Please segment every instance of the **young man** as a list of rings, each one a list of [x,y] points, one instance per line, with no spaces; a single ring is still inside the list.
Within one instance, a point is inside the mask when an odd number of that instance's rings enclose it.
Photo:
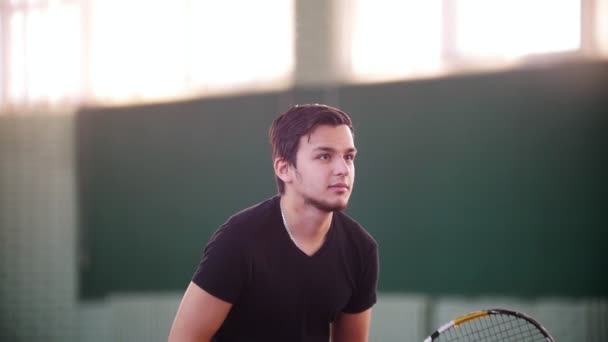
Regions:
[[[170,342],[198,341],[235,342],[253,341],[312,342],[352,342],[368,341],[372,307],[375,303],[378,274],[378,247],[372,237],[358,224],[342,212],[347,207],[355,179],[354,163],[356,154],[351,120],[344,112],[326,105],[296,105],[275,119],[270,130],[274,167],[279,195],[237,213],[219,228],[206,246],[202,259],[180,304],[169,337]]]

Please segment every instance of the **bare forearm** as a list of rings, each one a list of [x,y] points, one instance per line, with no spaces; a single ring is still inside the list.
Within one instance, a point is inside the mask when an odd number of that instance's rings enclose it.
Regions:
[[[357,314],[350,314],[342,313],[331,326],[330,330],[331,342],[368,342],[369,331],[371,318],[371,308],[365,311]]]
[[[172,330],[171,334],[169,335],[168,342],[210,342],[211,340],[210,338],[202,337],[189,336],[175,332]]]
[[[209,342],[219,328],[229,312],[232,305],[217,298],[211,295],[193,283],[190,283],[179,307],[170,332],[168,342]]]

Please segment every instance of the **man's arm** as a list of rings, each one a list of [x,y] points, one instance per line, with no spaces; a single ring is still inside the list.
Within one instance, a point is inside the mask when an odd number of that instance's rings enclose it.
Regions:
[[[362,312],[354,314],[345,313],[341,313],[331,326],[331,342],[367,342],[368,340],[372,309],[370,308]]]
[[[224,321],[232,306],[232,304],[215,297],[204,290],[191,281],[178,308],[168,339],[169,342],[208,342],[220,327]]]

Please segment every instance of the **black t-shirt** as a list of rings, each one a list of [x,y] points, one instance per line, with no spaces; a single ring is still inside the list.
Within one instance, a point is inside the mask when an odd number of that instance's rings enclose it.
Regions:
[[[356,222],[341,212],[335,212],[325,242],[315,254],[308,256],[292,242],[282,222],[278,195],[234,215],[217,230],[206,246],[201,262],[192,279],[195,284],[214,296],[234,305],[212,341],[218,342],[269,341],[311,342],[318,341],[328,342],[329,336],[329,325],[340,312],[353,313],[362,312],[375,304],[378,275],[378,247],[373,238]]]

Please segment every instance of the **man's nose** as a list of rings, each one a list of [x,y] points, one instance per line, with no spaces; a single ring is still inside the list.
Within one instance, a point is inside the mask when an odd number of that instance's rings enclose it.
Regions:
[[[335,173],[339,175],[348,175],[350,171],[350,165],[346,159],[342,158],[335,158],[337,159],[335,167]]]

